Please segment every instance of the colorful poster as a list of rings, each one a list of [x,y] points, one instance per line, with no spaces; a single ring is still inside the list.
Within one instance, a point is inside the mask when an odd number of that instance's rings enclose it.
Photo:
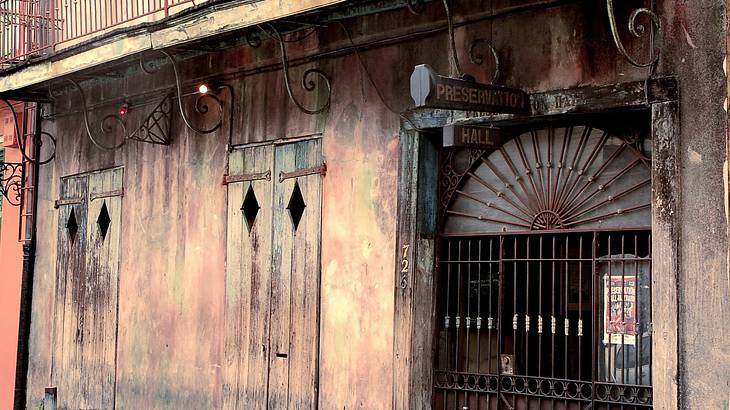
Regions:
[[[622,276],[608,276],[604,277],[604,313],[605,317],[604,330],[604,344],[628,344],[632,345],[636,343],[636,332],[637,310],[636,304],[637,290],[636,275],[631,276],[626,275]]]

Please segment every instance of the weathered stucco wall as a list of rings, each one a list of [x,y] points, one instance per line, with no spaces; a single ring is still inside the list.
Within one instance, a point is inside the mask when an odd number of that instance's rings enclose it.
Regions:
[[[726,57],[727,27],[726,9],[723,1],[677,2],[663,4],[660,11],[665,23],[660,73],[674,73],[680,81],[681,136],[680,145],[681,159],[680,186],[681,204],[679,208],[680,246],[678,341],[680,366],[679,391],[681,408],[727,408],[730,404],[730,298],[727,285],[728,269],[727,258],[728,246],[725,195],[724,163],[727,159]]]
[[[58,100],[44,128],[58,138],[57,159],[42,169],[28,398],[29,408],[37,407],[49,378],[58,212],[53,208],[62,176],[118,165],[125,166],[119,293],[119,320],[116,403],[119,408],[215,408],[221,406],[226,197],[220,182],[226,168],[227,119],[219,132],[200,136],[186,129],[176,113],[171,147],[130,142],[116,153],[101,152],[84,137],[79,110],[78,96]],[[218,76],[235,87],[234,140],[236,144],[322,134],[328,171],[323,188],[320,376],[320,407],[324,409],[390,409],[393,389],[393,316],[395,265],[396,189],[399,118],[382,103],[354,54],[323,59],[292,69],[294,92],[311,108],[317,101],[297,87],[304,68],[315,66],[332,76],[332,107],[324,114],[309,117],[296,110],[286,97],[281,70],[270,71],[278,56],[278,45],[269,40],[258,49],[236,48],[187,60],[181,65],[186,80]],[[722,61],[725,46],[724,11],[719,0],[701,3],[665,2],[660,14],[666,26],[660,73],[677,73],[682,84],[683,156],[682,256],[680,330],[686,362],[681,392],[690,408],[727,408],[728,402],[730,314],[727,290],[727,234],[723,196],[722,164],[725,159],[725,121]],[[456,21],[472,17],[475,22],[456,30],[463,70],[484,81],[491,77],[491,65],[477,67],[465,56],[472,38],[490,38],[502,57],[502,82],[532,91],[639,80],[649,75],[648,70],[630,67],[614,49],[603,7],[580,3],[538,8],[488,19],[475,19],[492,9],[499,10],[519,2],[459,1]],[[442,73],[449,72],[443,10],[435,2],[420,17],[401,11],[360,18],[346,23],[357,43],[368,46],[360,53],[385,101],[397,112],[409,108],[408,79],[414,64],[427,63]],[[86,83],[90,104],[173,85],[170,67],[166,66],[152,76],[131,70],[124,79],[101,79]],[[335,24],[289,49],[291,59],[349,46],[341,27]],[[644,43],[631,41],[629,49],[640,52]],[[104,116],[100,107],[94,114],[95,125]],[[134,123],[136,112],[132,106],[129,122]],[[115,110],[116,103],[108,105],[105,114]]]

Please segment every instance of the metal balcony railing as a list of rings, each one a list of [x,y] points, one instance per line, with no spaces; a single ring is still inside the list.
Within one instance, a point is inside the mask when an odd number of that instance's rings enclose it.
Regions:
[[[107,31],[127,25],[158,20],[177,12],[196,3],[202,3],[208,0],[0,0],[0,70],[33,58],[49,54]]]

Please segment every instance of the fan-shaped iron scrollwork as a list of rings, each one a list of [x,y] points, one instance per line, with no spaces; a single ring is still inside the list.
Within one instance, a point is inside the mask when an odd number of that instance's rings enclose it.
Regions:
[[[644,62],[640,62],[629,54],[624,45],[621,39],[614,9],[613,0],[607,0],[607,9],[612,36],[615,44],[620,54],[631,64],[637,67],[647,67],[652,66],[659,60],[659,51],[652,49],[649,60]],[[649,19],[651,33],[661,29],[661,21],[655,12],[647,8],[639,8],[630,13],[628,25],[629,31],[634,37],[639,38],[643,37],[648,32],[643,24],[637,23],[639,17],[644,16]]]
[[[574,127],[540,129],[520,135],[494,151],[480,156],[459,178],[457,185],[451,189],[452,195],[445,198],[444,233],[486,233],[583,228],[612,228],[645,227],[650,225],[651,174],[649,161],[635,148],[636,138],[619,137],[591,127],[578,126]]]
[[[16,163],[0,162],[0,195],[6,198],[6,199],[10,205],[17,206],[21,203],[23,180],[24,179],[23,164],[21,163]]]

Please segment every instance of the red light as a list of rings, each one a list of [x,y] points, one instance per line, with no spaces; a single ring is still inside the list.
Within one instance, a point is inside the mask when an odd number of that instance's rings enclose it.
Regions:
[[[128,107],[126,104],[121,106],[118,109],[118,113],[120,117],[125,117],[128,111]]]

